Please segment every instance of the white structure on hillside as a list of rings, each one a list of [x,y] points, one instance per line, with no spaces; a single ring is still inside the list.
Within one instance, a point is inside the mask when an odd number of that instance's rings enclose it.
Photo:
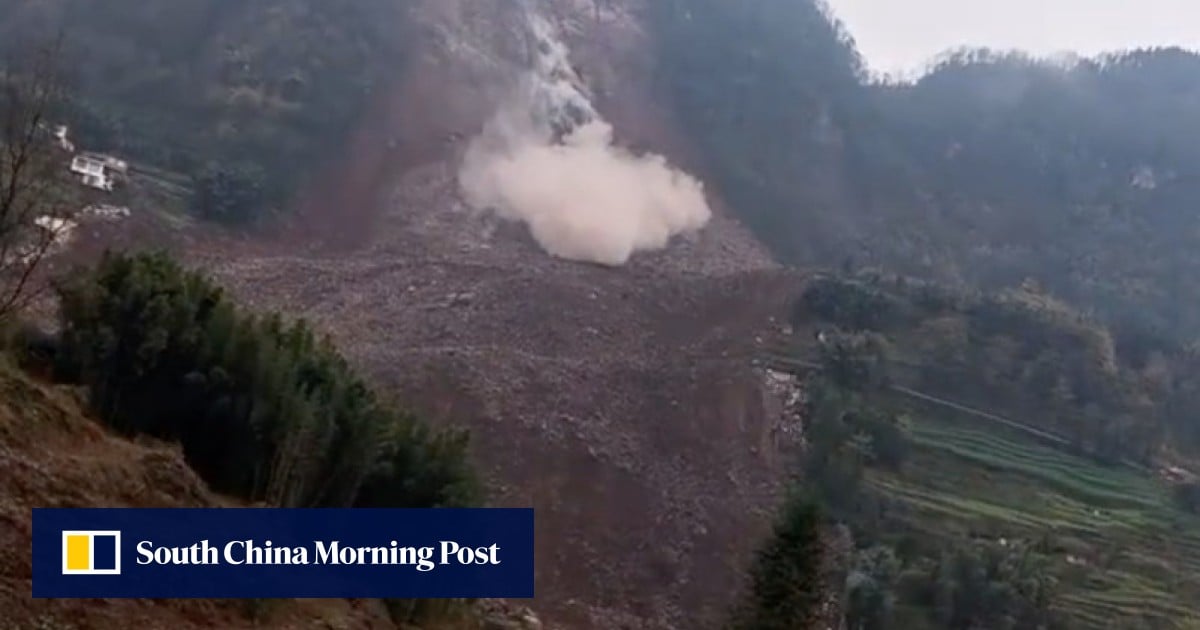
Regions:
[[[107,173],[104,162],[85,154],[74,156],[69,169],[80,177],[81,181],[84,185],[107,191],[113,191],[114,181],[112,176]]]
[[[56,140],[57,140],[59,148],[69,153],[75,153],[75,147],[68,137],[68,127],[65,125],[59,125],[55,127],[54,134]]]
[[[82,183],[87,186],[106,191],[113,191],[116,177],[127,173],[128,167],[124,161],[105,155],[85,153],[74,156],[69,169],[79,176]]]
[[[121,207],[104,204],[94,204],[86,207],[80,212],[81,216],[98,218],[104,220],[115,220],[129,217],[131,214],[129,207]]]

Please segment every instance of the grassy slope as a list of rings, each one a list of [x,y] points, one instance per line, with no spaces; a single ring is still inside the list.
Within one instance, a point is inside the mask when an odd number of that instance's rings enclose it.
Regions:
[[[1172,506],[1169,487],[1154,479],[1128,469],[1108,468],[981,422],[932,414],[927,409],[913,411],[914,455],[900,474],[873,472],[869,483],[905,505],[903,521],[915,531],[934,536],[1038,539],[1049,532],[1057,542],[1051,557],[1060,585],[1059,606],[1084,628],[1200,628],[1200,519],[1184,514]]]

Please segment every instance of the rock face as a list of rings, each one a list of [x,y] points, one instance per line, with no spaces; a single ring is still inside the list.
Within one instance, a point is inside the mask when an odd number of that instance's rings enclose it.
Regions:
[[[803,277],[780,269],[709,191],[714,216],[703,230],[614,268],[564,261],[543,253],[524,227],[466,205],[456,179],[463,152],[525,66],[527,37],[521,2],[494,0],[422,0],[414,3],[418,55],[393,90],[381,96],[340,170],[317,182],[300,210],[306,228],[264,245],[206,241],[188,253],[251,306],[304,315],[326,331],[388,392],[434,421],[471,427],[475,458],[487,476],[497,506],[535,506],[537,525],[537,611],[548,628],[717,628],[741,584],[742,571],[770,521],[789,458],[776,431],[792,394],[752,365],[757,340],[777,330]],[[650,90],[649,42],[637,19],[639,2],[556,1],[536,3],[566,45],[599,113],[614,126],[617,144],[664,154],[673,163],[691,168],[690,149]]]

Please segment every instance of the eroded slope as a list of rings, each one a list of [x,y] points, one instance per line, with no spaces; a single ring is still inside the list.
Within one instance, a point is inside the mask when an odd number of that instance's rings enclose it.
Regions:
[[[781,442],[782,396],[751,363],[757,339],[776,332],[802,277],[779,269],[709,190],[715,217],[701,232],[676,238],[664,251],[636,254],[627,265],[613,268],[563,261],[544,254],[523,226],[468,207],[458,190],[457,173],[462,154],[522,69],[524,34],[516,3],[431,0],[417,3],[415,20],[423,27],[417,60],[365,124],[342,171],[323,180],[302,210],[309,229],[274,244],[206,244],[191,251],[193,260],[212,271],[250,306],[309,316],[397,397],[434,419],[471,427],[476,451],[500,505],[533,505],[538,511],[538,600],[535,607],[548,621],[574,628],[715,628],[727,613],[750,555],[764,531],[786,471],[788,445]],[[561,2],[543,4],[591,89],[596,107],[614,126],[621,146],[653,150],[686,167],[691,166],[686,139],[678,137],[652,92],[638,2]]]

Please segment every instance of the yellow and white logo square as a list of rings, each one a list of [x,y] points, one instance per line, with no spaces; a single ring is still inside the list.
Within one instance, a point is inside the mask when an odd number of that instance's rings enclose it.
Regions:
[[[120,531],[62,531],[62,574],[67,575],[120,575]]]

